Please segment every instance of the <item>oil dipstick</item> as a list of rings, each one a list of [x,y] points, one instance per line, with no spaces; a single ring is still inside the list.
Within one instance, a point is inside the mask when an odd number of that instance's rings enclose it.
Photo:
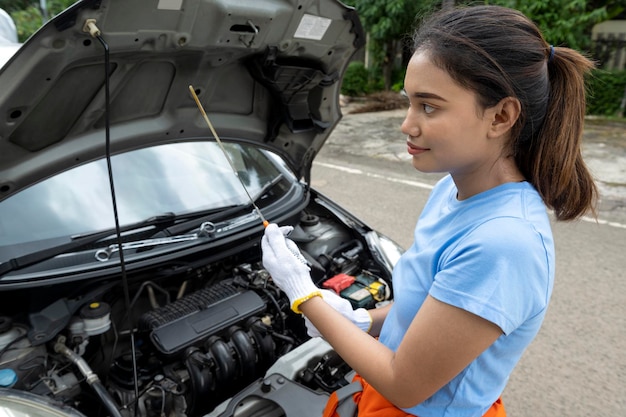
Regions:
[[[248,191],[243,181],[239,175],[233,163],[227,153],[223,145],[221,140],[218,135],[208,117],[192,85],[189,85],[189,90],[197,105],[207,125],[215,138],[235,175],[239,180],[250,202],[258,214],[265,228],[270,224],[264,217],[257,205],[255,203]]]

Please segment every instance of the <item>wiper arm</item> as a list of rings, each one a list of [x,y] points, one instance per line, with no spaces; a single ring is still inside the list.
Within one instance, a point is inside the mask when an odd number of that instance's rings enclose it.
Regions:
[[[196,240],[205,237],[209,237],[215,230],[215,226],[210,222],[204,222],[200,227],[200,231],[197,233],[174,236],[147,239],[133,242],[122,243],[121,245],[116,244],[110,245],[105,249],[97,250],[94,257],[99,261],[104,262],[109,260],[112,254],[121,250],[135,249],[182,242]]]
[[[153,236],[155,237],[174,236],[184,233],[189,230],[194,228],[198,223],[213,222],[217,222],[227,218],[231,217],[237,213],[245,210],[251,207],[253,203],[247,203],[223,208],[218,212],[211,215],[201,216],[195,216],[190,220],[181,222],[172,226],[165,228]],[[284,178],[283,174],[278,174],[272,181],[268,183],[253,197],[253,202],[256,203],[261,198],[268,193],[268,191]]]
[[[110,236],[115,232],[115,228],[107,230],[83,235],[73,236],[70,242],[52,247],[14,258],[0,264],[0,277],[9,272],[21,269],[38,263],[67,252],[72,252],[77,250],[86,245],[93,243]],[[151,217],[143,221],[122,227],[119,231],[125,232],[139,228],[173,222],[177,217],[172,213],[165,213],[161,215]]]

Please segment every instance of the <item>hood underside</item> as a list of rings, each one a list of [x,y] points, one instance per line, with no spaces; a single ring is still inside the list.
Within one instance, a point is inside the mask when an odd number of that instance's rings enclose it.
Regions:
[[[281,154],[300,177],[307,174],[314,158],[341,116],[338,100],[342,75],[353,54],[365,41],[356,11],[334,0],[187,0],[97,1],[80,1],[49,22],[27,41],[0,71],[0,200],[50,176],[86,162],[105,157],[107,134],[112,154],[174,141],[199,140],[213,137],[189,90],[192,86],[221,140],[254,143]]]

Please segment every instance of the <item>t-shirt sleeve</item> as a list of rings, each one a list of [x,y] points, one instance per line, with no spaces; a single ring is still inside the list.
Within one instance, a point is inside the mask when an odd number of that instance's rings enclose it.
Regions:
[[[438,300],[465,310],[496,324],[505,334],[509,334],[529,318],[544,310],[548,304],[550,275],[548,253],[540,234],[529,223],[517,218],[499,218],[483,223],[449,249],[445,255],[440,258],[440,264],[429,294]]]

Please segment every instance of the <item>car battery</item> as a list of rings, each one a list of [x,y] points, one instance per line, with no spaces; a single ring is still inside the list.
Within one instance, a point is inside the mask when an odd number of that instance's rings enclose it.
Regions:
[[[374,308],[377,302],[384,301],[387,293],[386,285],[371,274],[364,273],[354,276],[343,274],[339,274],[322,283],[324,288],[331,289],[349,301],[354,309],[359,308]]]

